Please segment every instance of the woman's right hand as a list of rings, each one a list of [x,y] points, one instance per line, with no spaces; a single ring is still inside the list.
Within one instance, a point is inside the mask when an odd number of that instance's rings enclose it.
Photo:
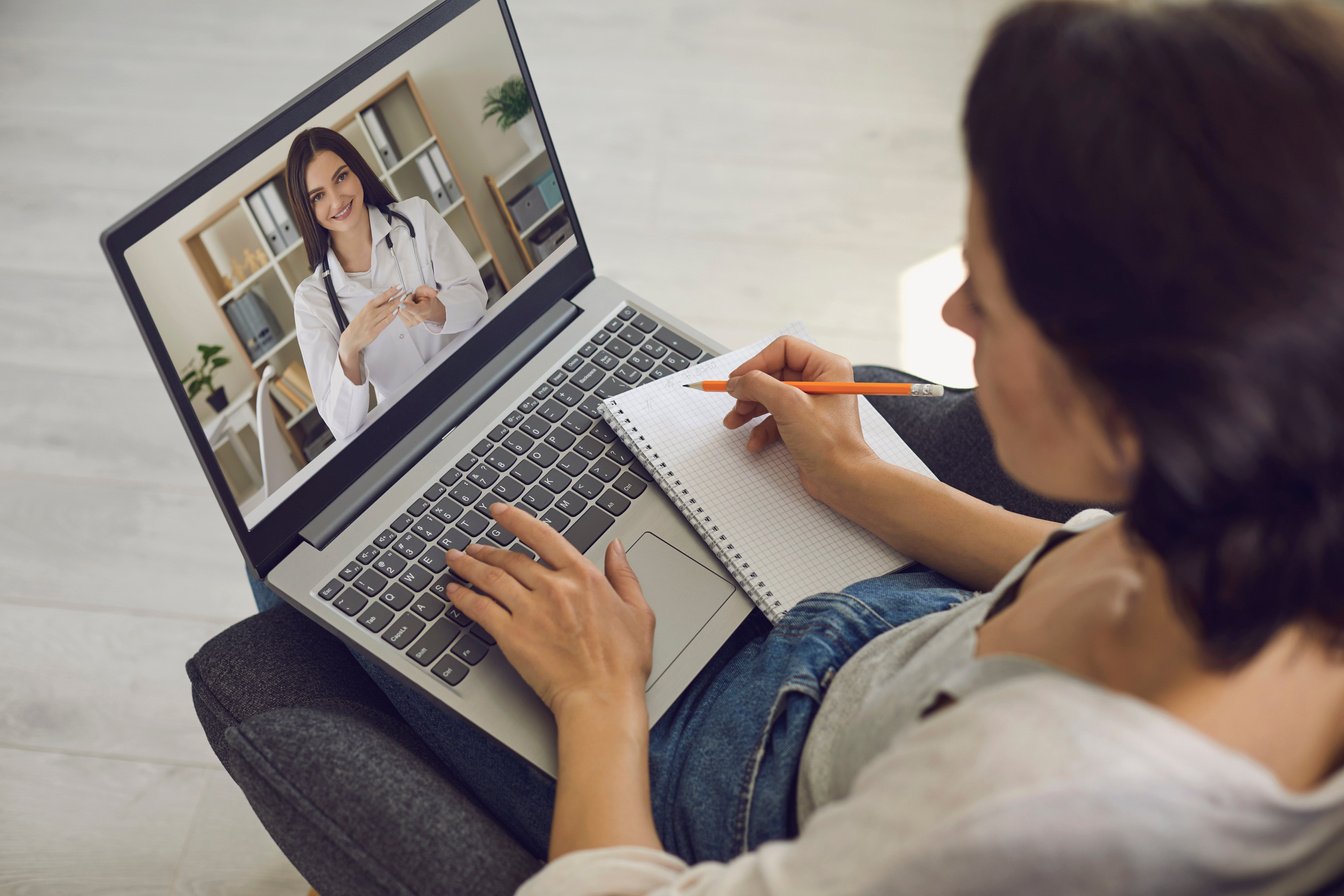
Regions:
[[[362,384],[360,353],[375,340],[399,313],[401,300],[406,293],[400,285],[394,285],[373,298],[356,314],[340,337],[338,349],[341,362],[348,376],[355,370],[356,374],[349,378],[358,385]]]
[[[814,381],[853,382],[853,367],[846,358],[823,350],[797,337],[783,336],[728,374],[728,391],[738,402],[724,419],[724,426],[734,430],[762,415],[770,415],[753,429],[747,444],[748,451],[756,453],[782,439],[799,470],[801,482],[809,495],[839,510],[844,500],[845,484],[852,484],[855,467],[878,460],[862,436],[856,395],[809,395],[780,381]]]

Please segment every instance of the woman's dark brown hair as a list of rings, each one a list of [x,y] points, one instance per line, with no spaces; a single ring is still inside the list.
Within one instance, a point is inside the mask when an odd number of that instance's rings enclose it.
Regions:
[[[299,230],[304,242],[309,267],[316,270],[326,257],[329,246],[329,231],[318,223],[313,213],[306,184],[306,168],[317,153],[324,151],[332,151],[349,167],[363,187],[365,205],[384,210],[396,200],[362,156],[348,140],[337,132],[326,128],[314,127],[299,133],[291,144],[286,165],[285,182],[289,201],[298,219]]]
[[[1127,526],[1162,558],[1178,591],[1178,608],[1215,668],[1232,669],[1250,659],[1287,623],[1303,622],[1340,638],[1344,631],[1344,14],[1321,4],[1225,2],[1139,6],[1082,2],[1034,2],[1001,20],[984,52],[968,93],[963,126],[970,168],[986,199],[992,233],[1017,302],[1075,369],[1130,416],[1145,450],[1127,515]]]

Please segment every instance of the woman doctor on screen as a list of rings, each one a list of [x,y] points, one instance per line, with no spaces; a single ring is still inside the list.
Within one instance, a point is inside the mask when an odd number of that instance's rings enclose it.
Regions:
[[[294,297],[297,338],[319,412],[338,440],[355,434],[363,423],[368,410],[367,383],[372,382],[379,403],[397,392],[428,360],[483,317],[487,294],[473,259],[439,213],[426,201],[416,196],[397,202],[356,149],[339,132],[313,127],[299,134],[290,147],[285,183],[313,273],[300,284]]]

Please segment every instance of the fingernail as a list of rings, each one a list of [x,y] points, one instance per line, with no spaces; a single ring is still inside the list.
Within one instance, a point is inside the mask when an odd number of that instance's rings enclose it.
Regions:
[[[460,558],[464,556],[463,552],[454,548],[447,551],[447,557],[451,560]]]
[[[621,557],[625,557],[626,553],[622,542],[621,542],[619,538],[612,540],[615,545],[618,553]]]
[[[509,505],[503,502],[495,502],[490,505],[490,510],[493,516],[501,512],[508,509]]]

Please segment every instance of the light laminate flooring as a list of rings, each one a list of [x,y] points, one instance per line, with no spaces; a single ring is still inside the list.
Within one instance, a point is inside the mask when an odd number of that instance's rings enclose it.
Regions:
[[[191,3],[145,0],[117,3],[1,0],[0,10],[0,272],[0,651],[0,894],[304,893],[304,884],[266,835],[213,756],[195,720],[182,663],[209,637],[253,610],[239,557],[100,253],[99,232],[329,70],[419,9],[419,0]],[[898,301],[903,270],[959,241],[965,184],[956,128],[960,97],[976,51],[1002,0],[667,0],[656,2],[518,0],[514,13],[598,269],[728,344],[744,343],[792,319],[803,319],[818,340],[860,362],[902,364],[900,346],[944,339],[933,293]]]

